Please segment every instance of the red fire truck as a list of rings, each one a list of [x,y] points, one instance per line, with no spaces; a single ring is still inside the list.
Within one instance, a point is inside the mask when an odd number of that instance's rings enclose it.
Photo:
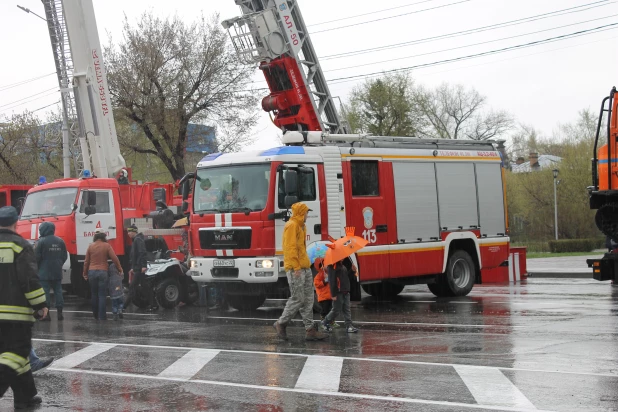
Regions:
[[[498,272],[507,270],[509,239],[507,234],[501,156],[491,142],[483,142],[369,137],[289,132],[284,135],[285,142],[294,143],[306,138],[306,144],[261,151],[207,156],[198,165],[190,215],[191,273],[196,281],[213,283],[223,287],[230,305],[239,308],[256,308],[287,285],[282,258],[282,235],[290,204],[300,200],[312,209],[307,218],[307,244],[343,235],[345,226],[353,226],[370,244],[358,254],[361,286],[368,294],[379,296],[395,296],[405,285],[426,283],[437,296],[467,295],[475,284],[497,276]]]
[[[96,229],[103,229],[116,253],[126,265],[129,240],[124,228],[130,224],[137,224],[146,236],[147,248],[150,240],[156,243],[156,237],[163,237],[171,250],[182,244],[183,229],[171,229],[181,199],[174,196],[176,187],[172,184],[140,183],[131,180],[131,170],[127,169],[119,147],[92,0],[45,0],[44,4],[60,86],[65,117],[71,125],[63,131],[72,133],[74,162],[78,178],[67,178],[36,186],[29,190],[17,227],[18,233],[33,243],[39,238],[39,224],[52,221],[56,227],[56,234],[65,241],[70,257],[65,264],[63,284],[71,287],[76,294],[87,296],[89,289],[82,277],[84,255]],[[66,150],[70,139],[67,134],[62,144]],[[64,46],[68,34],[69,48]],[[65,175],[69,172],[65,162]]]
[[[187,198],[194,180],[192,202],[184,204],[190,218],[191,274],[196,281],[214,284],[224,288],[229,305],[242,309],[257,308],[269,297],[286,290],[287,282],[283,269],[282,234],[291,204],[298,201],[306,203],[312,209],[307,218],[307,244],[344,235],[344,226],[353,226],[370,244],[358,254],[359,283],[367,293],[377,296],[393,296],[401,292],[405,285],[426,284],[437,296],[461,296],[469,293],[474,284],[507,276],[509,248],[502,157],[495,142],[430,140],[407,137],[386,137],[348,134],[345,123],[340,120],[297,2],[293,0],[236,0],[244,16],[224,21],[239,56],[243,61],[259,63],[271,93],[261,101],[263,109],[273,113],[275,124],[282,129],[284,146],[262,151],[208,155],[197,165],[197,171],[183,179],[183,192]]]

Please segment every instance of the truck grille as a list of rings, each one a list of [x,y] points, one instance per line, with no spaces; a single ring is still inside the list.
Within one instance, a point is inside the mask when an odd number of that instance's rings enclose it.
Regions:
[[[237,268],[215,268],[211,269],[211,274],[213,278],[238,278],[239,274],[239,269]]]
[[[251,245],[251,240],[252,232],[251,228],[227,228],[219,230],[218,229],[200,230],[199,235],[200,245],[201,249],[212,250],[241,249],[249,249]]]

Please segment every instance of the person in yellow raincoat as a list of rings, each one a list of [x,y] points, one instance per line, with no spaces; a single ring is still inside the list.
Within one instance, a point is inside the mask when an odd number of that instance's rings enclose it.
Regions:
[[[303,203],[299,202],[292,205],[292,216],[283,229],[283,238],[284,266],[291,294],[281,317],[273,325],[281,339],[287,340],[286,328],[290,320],[300,311],[306,332],[305,340],[322,340],[327,336],[315,330],[313,318],[313,301],[314,297],[312,272],[310,268],[311,264],[306,251],[306,223],[307,213],[311,210]]]

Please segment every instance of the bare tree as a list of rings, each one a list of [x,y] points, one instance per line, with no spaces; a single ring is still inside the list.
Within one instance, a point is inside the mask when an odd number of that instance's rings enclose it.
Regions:
[[[257,117],[257,97],[248,88],[254,69],[240,63],[227,41],[227,36],[221,28],[216,15],[207,20],[203,16],[196,22],[187,25],[177,17],[161,19],[146,11],[133,27],[125,17],[122,42],[116,44],[111,40],[106,52],[109,83],[114,105],[118,108],[117,116],[124,116],[137,124],[143,131],[149,143],[146,147],[132,144],[130,140],[125,141],[119,136],[122,145],[138,153],[148,153],[158,156],[174,179],[180,179],[185,173],[184,157],[187,145],[187,131],[190,122],[205,124],[216,127],[219,132],[217,140],[220,150],[237,150],[248,138],[250,129],[255,125]]]
[[[415,91],[414,98],[415,103],[427,121],[427,125],[419,132],[423,137],[436,138],[485,140],[500,136],[512,128],[513,118],[505,111],[491,111],[484,114],[482,110],[486,104],[486,98],[473,88],[467,89],[462,85],[450,85],[445,83],[432,90],[420,87]]]

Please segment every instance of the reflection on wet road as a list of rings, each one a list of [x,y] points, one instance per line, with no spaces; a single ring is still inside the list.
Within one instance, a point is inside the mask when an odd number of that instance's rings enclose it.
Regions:
[[[34,345],[40,357],[55,356],[58,360],[48,369],[36,374],[37,385],[44,400],[43,410],[146,410],[153,411],[246,410],[273,411],[302,410],[421,410],[425,411],[498,410],[609,411],[618,409],[618,287],[582,279],[538,279],[519,286],[477,286],[468,298],[435,299],[424,287],[409,287],[394,301],[378,302],[369,297],[353,305],[353,318],[361,330],[358,334],[346,334],[343,328],[335,331],[326,342],[305,342],[300,320],[289,328],[290,342],[279,342],[271,325],[281,313],[284,301],[270,301],[256,312],[212,311],[197,307],[185,307],[170,311],[126,313],[124,321],[94,322],[86,304],[75,298],[69,298],[64,321],[36,324]],[[0,409],[11,407],[11,398],[0,399]]]

